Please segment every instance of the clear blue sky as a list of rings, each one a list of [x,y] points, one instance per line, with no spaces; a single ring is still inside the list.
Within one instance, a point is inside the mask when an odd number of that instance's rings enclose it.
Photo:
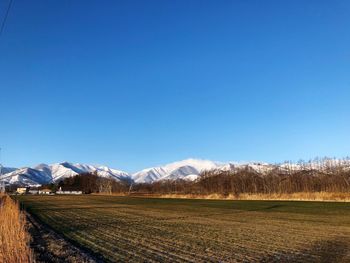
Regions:
[[[350,1],[279,1],[187,1],[42,1],[14,0],[0,44],[0,144],[3,149],[2,159],[6,166],[21,166],[65,161],[108,165],[115,168],[131,171],[190,157],[224,161],[231,160],[258,160],[272,162],[288,160],[308,159],[317,156],[346,157],[350,151]],[[5,0],[0,5],[2,19],[7,4]]]

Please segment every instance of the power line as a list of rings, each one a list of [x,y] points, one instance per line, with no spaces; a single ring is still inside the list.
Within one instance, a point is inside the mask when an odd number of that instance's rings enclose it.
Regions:
[[[6,11],[5,15],[1,24],[0,33],[0,37],[1,37],[4,30],[7,19],[12,5],[13,0],[10,0]],[[5,191],[5,186],[4,181],[0,181],[0,193],[6,192]],[[1,146],[0,148],[0,176],[2,175],[3,167],[1,161]]]
[[[0,32],[0,37],[2,34],[4,29],[9,13],[10,9],[12,5],[13,0],[10,0],[6,11],[5,16],[2,22]]]

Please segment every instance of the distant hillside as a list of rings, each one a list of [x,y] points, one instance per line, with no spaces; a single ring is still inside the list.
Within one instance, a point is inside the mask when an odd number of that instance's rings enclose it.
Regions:
[[[85,164],[75,164],[66,162],[48,165],[46,164],[40,164],[34,167],[14,168],[3,168],[0,180],[8,184],[12,184],[28,186],[34,186],[58,182],[66,178],[85,173],[95,173],[99,176],[129,183],[150,183],[162,181],[175,181],[180,179],[186,181],[195,181],[204,173],[210,171],[212,172],[219,171],[223,172],[228,171],[232,172],[245,171],[249,171],[261,175],[266,175],[274,171],[280,174],[298,171],[313,171],[326,172],[335,168],[335,167],[350,171],[350,159],[334,159],[324,158],[306,162],[292,163],[288,162],[280,164],[272,164],[261,162],[227,162],[227,163],[196,159],[188,159],[160,166],[148,168],[132,174],[120,170],[114,169],[104,166],[97,166]]]
[[[35,186],[52,183],[58,182],[62,180],[79,174],[88,173],[96,173],[97,175],[102,177],[114,179],[118,181],[124,181],[131,182],[132,180],[129,174],[125,172],[117,170],[104,166],[98,166],[78,164],[74,164],[67,162],[55,164],[50,165],[41,164],[33,168],[26,167],[13,170],[9,170],[9,172],[4,174],[0,176],[0,180],[4,181],[7,184],[13,184],[27,186]]]

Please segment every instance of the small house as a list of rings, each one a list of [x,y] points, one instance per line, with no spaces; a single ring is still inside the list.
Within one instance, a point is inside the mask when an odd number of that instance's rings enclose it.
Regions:
[[[48,195],[53,194],[52,190],[48,189],[42,189],[38,191],[39,194],[44,195]]]
[[[78,189],[75,188],[71,188],[65,187],[63,190],[61,186],[58,191],[57,190],[56,194],[65,195],[81,195],[82,193],[82,191]]]
[[[28,188],[26,187],[18,187],[16,191],[18,194],[26,194],[28,190]]]

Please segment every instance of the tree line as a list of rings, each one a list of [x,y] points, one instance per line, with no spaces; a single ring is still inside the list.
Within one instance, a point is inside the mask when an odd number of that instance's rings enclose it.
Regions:
[[[134,192],[154,194],[183,194],[200,195],[219,194],[224,196],[231,195],[238,196],[241,194],[288,194],[302,192],[333,192],[350,193],[350,170],[348,166],[344,166],[343,163],[328,162],[321,165],[321,160],[319,164],[314,162],[310,163],[300,164],[298,170],[292,165],[287,165],[282,169],[279,168],[273,169],[263,174],[259,173],[247,166],[243,169],[224,171],[220,170],[206,171],[201,174],[198,180],[191,182],[181,180],[173,181],[161,181],[152,183],[138,184],[133,187]]]
[[[52,190],[52,191],[56,191],[60,189],[60,188],[64,191],[81,191],[86,194],[97,193],[102,193],[106,194],[119,193],[126,192],[129,188],[129,183],[119,182],[110,178],[101,177],[94,173],[83,173],[74,176],[66,178],[62,180],[57,183],[53,183],[48,185],[44,185],[40,188],[48,188]]]
[[[257,172],[248,166],[242,169],[231,169],[227,171],[220,170],[204,171],[195,181],[175,180],[168,180],[158,181],[151,183],[134,183],[117,181],[111,178],[100,177],[95,173],[86,173],[67,178],[55,184],[45,185],[41,188],[49,188],[56,192],[60,187],[64,190],[79,190],[86,194],[95,193],[114,194],[112,193],[135,194],[179,194],[202,195],[217,194],[225,196],[230,195],[238,196],[241,194],[288,194],[302,192],[331,192],[350,193],[350,164],[349,159],[340,160],[324,159],[316,159],[311,162],[305,162],[299,161],[297,167],[291,163],[286,163],[282,166],[277,166],[262,174]]]

